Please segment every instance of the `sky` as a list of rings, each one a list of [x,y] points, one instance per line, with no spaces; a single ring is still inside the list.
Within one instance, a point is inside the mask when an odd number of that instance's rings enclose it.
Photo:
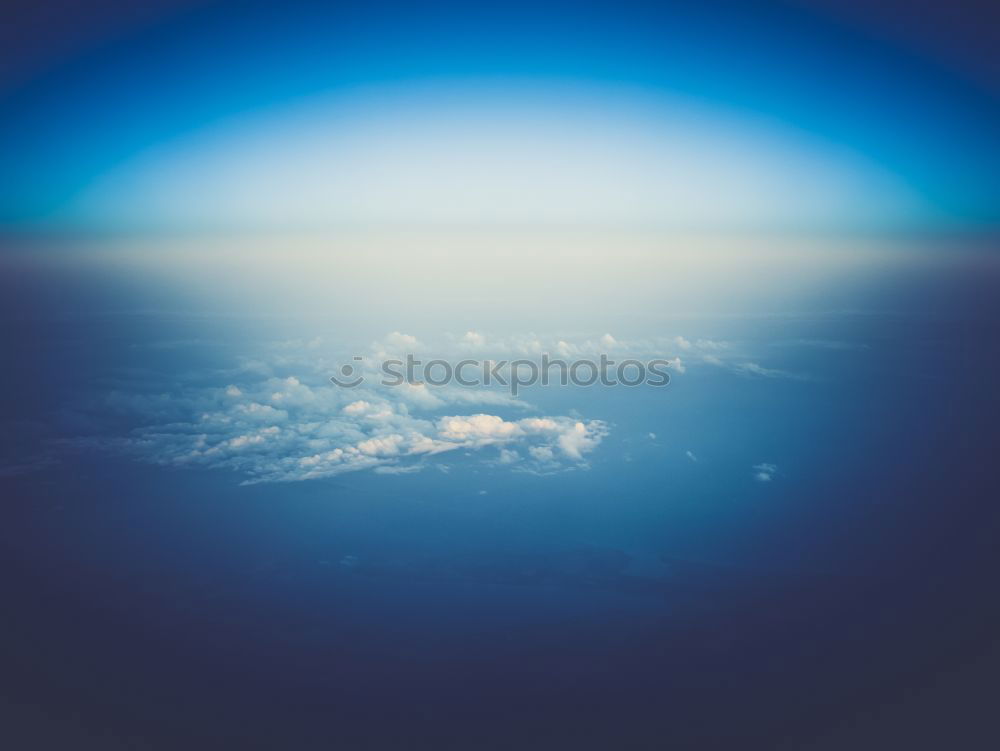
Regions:
[[[807,0],[689,3],[308,3],[101,0],[15,3],[0,31],[0,439],[0,745],[16,748],[578,749],[744,748],[748,749],[971,748],[996,730],[989,703],[998,661],[996,473],[1000,184],[998,38],[989,3],[862,3]],[[434,383],[433,373],[464,361],[506,377],[541,358],[661,364],[669,380],[629,385]],[[406,384],[382,383],[386,361],[438,361]]]
[[[160,3],[133,17],[111,3],[86,14],[55,6],[45,48],[14,44],[2,97],[5,183],[0,194],[0,219],[13,229],[287,229],[387,222],[639,223],[684,228],[848,229],[985,227],[996,220],[996,81],[987,50],[957,44],[928,36],[933,18],[896,27],[879,11],[790,3],[520,5],[468,8],[454,4],[358,6],[296,3],[283,7],[252,3]]]

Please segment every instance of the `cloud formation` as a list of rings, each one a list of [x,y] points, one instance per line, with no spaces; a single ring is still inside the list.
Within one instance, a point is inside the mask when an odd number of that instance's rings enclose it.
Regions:
[[[777,466],[770,463],[762,463],[753,466],[754,474],[754,479],[759,482],[771,482],[777,471]]]
[[[499,464],[517,464],[522,471],[548,471],[586,465],[586,456],[596,449],[608,430],[602,422],[565,416],[512,417],[482,410],[482,406],[501,407],[506,412],[531,408],[502,394],[484,389],[432,388],[422,385],[385,388],[373,384],[355,389],[340,389],[326,381],[326,363],[307,365],[309,358],[298,359],[279,347],[280,355],[254,361],[251,367],[215,374],[217,385],[204,385],[207,375],[196,384],[180,384],[171,392],[149,393],[140,387],[108,393],[98,410],[126,418],[135,426],[128,434],[87,438],[80,444],[110,448],[156,464],[234,470],[248,483],[305,480],[370,469],[387,475],[419,471],[429,457],[459,450],[474,452],[493,446],[500,451]],[[390,344],[409,346],[417,339],[394,332]],[[296,368],[298,375],[275,375],[280,369]],[[464,412],[460,408],[478,404],[481,409]],[[496,464],[496,454],[491,452],[483,458]]]
[[[554,358],[596,358],[603,353],[619,361],[626,359],[663,359],[669,362],[671,374],[684,374],[691,365],[707,365],[722,368],[740,376],[805,380],[802,375],[761,365],[739,343],[700,338],[692,339],[679,335],[639,339],[619,338],[610,333],[587,336],[542,336],[532,333],[517,335],[498,336],[470,329],[460,336],[450,335],[447,342],[439,343],[435,349],[436,356],[456,359],[474,354],[479,357],[500,360],[511,358],[536,358],[545,353]],[[381,354],[394,349],[388,343],[390,339],[397,344],[400,340],[397,332],[384,341],[373,344],[373,351]],[[428,354],[425,345],[421,345],[412,352]]]
[[[247,483],[305,480],[370,469],[386,475],[419,471],[434,457],[461,450],[481,457],[487,463],[521,472],[554,472],[585,465],[609,431],[605,423],[576,415],[525,415],[533,406],[498,389],[416,383],[390,387],[380,384],[379,362],[406,354],[459,359],[472,353],[498,359],[541,354],[582,358],[609,351],[617,358],[668,358],[673,373],[685,373],[685,364],[718,366],[742,375],[778,377],[790,375],[749,362],[736,344],[676,335],[644,340],[621,339],[608,332],[587,337],[566,335],[547,337],[531,334],[502,337],[470,330],[441,344],[398,331],[372,343],[359,357],[335,350],[321,337],[273,343],[232,369],[191,374],[167,381],[122,378],[92,411],[105,427],[75,442],[79,446],[109,448],[158,464],[233,470]],[[359,388],[336,388],[327,379],[346,362],[355,362],[365,381]],[[772,464],[754,466],[755,480],[769,483],[777,469]],[[686,457],[693,462],[698,458],[688,450]]]

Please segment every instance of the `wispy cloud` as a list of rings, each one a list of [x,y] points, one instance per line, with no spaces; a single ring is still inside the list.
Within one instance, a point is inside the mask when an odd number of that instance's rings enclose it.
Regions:
[[[753,476],[756,481],[761,482],[771,482],[776,474],[778,469],[775,464],[767,463],[761,463],[753,466],[754,475]]]

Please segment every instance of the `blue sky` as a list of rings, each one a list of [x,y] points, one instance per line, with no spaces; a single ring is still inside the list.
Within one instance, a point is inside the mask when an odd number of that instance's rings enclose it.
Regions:
[[[474,10],[455,5],[355,7],[301,3],[282,6],[220,3],[178,10],[164,20],[94,43],[18,81],[1,100],[6,181],[0,188],[0,218],[20,227],[161,228],[166,225],[236,229],[252,223],[253,201],[234,217],[218,195],[195,196],[202,209],[172,212],[156,201],[113,212],[93,207],[92,191],[121,172],[149,170],[100,198],[109,203],[136,201],[148,192],[191,194],[191,182],[204,182],[215,194],[237,189],[217,174],[185,173],[185,189],[158,183],[157,154],[173,166],[205,160],[203,140],[217,133],[226,142],[267,130],[236,156],[257,181],[301,134],[304,119],[312,118],[313,140],[295,144],[304,156],[345,140],[340,102],[354,102],[347,119],[387,117],[397,125],[390,139],[401,153],[395,169],[419,185],[429,165],[406,159],[427,146],[409,131],[422,127],[445,143],[454,141],[455,113],[442,112],[442,97],[457,96],[469,117],[507,116],[523,126],[511,129],[516,144],[543,102],[552,133],[578,130],[596,117],[605,119],[606,138],[590,144],[591,149],[619,149],[637,125],[686,152],[691,160],[676,180],[690,183],[699,173],[712,193],[748,177],[717,170],[714,157],[753,159],[760,183],[805,153],[819,161],[810,186],[832,185],[857,195],[857,204],[831,216],[814,217],[794,203],[804,179],[773,188],[791,204],[784,215],[763,211],[769,228],[822,227],[961,227],[990,225],[997,217],[997,98],[977,81],[904,44],[877,43],[863,25],[843,24],[820,13],[769,3],[647,6],[479,6]],[[365,211],[331,218],[318,210],[264,219],[278,225],[371,222]],[[715,137],[690,143],[678,137],[675,121],[692,111],[699,113],[696,128],[715,131]],[[856,164],[861,186],[841,187],[822,163]],[[406,222],[396,199],[375,216]],[[693,224],[712,225],[711,208],[691,211]],[[619,174],[616,179],[640,193],[646,183]],[[724,201],[718,212],[718,223],[735,220]],[[537,154],[527,147],[514,161],[537,162]],[[733,200],[751,200],[754,192],[743,187]],[[497,196],[482,188],[482,202],[497,204]],[[461,219],[474,222],[483,212],[473,211]],[[596,168],[593,181],[609,179]],[[357,170],[369,166],[362,152]]]
[[[979,5],[802,0],[695,3],[467,4],[37,0],[17,6],[0,31],[0,518],[4,630],[0,645],[0,746],[88,749],[239,747],[413,749],[725,749],[966,748],[994,732],[1000,496],[995,465],[1000,353],[997,27]],[[375,380],[384,358],[507,360],[555,356],[668,361],[669,386],[534,386],[382,385]],[[348,390],[329,381],[351,363],[369,380]]]

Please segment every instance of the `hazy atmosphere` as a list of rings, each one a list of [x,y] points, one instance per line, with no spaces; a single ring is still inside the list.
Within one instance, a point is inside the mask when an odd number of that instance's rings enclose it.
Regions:
[[[21,749],[756,749],[995,748],[990,702],[997,668],[997,450],[1000,289],[1000,70],[989,7],[809,2],[506,6],[157,1],[138,9],[113,0],[88,7],[18,4],[0,38],[0,277],[0,499],[0,745]]]

